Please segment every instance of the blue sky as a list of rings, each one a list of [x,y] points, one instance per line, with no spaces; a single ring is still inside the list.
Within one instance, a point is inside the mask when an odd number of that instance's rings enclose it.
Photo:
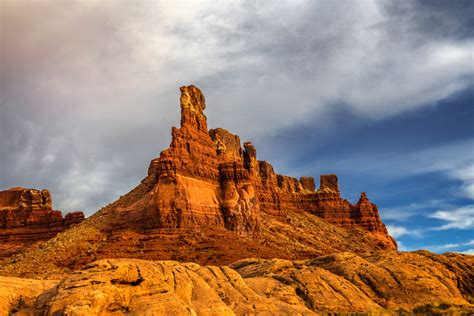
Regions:
[[[263,155],[270,157],[278,157],[274,163],[278,171],[295,175],[315,175],[335,172],[339,175],[341,189],[344,196],[355,202],[361,191],[366,191],[370,197],[379,207],[382,218],[403,249],[410,250],[423,248],[438,252],[453,251],[472,251],[474,243],[474,207],[473,203],[474,159],[474,106],[473,90],[467,89],[425,107],[384,120],[374,122],[369,119],[362,119],[346,113],[333,113],[338,124],[322,127],[308,124],[282,131],[273,137],[262,141],[265,145]]]
[[[256,144],[259,158],[270,161],[279,173],[297,176],[337,173],[344,196],[354,202],[363,190],[379,207],[383,219],[404,250],[426,248],[438,252],[453,251],[474,252],[474,198],[473,21],[474,2],[462,0],[446,1],[394,1],[378,0],[342,1],[236,1],[230,2],[190,1],[16,1],[0,0],[0,190],[18,186],[50,189],[55,208],[63,210],[84,210],[88,215],[128,191],[145,176],[149,161],[170,145],[170,127],[179,124],[179,85],[196,84],[206,95],[209,126],[225,128]]]

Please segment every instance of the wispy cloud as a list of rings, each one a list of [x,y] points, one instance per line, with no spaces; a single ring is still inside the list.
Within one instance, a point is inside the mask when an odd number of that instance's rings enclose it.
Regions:
[[[385,208],[380,210],[382,219],[386,221],[390,221],[403,222],[409,220],[413,217],[423,215],[423,212],[433,208],[446,207],[450,206],[448,199],[431,199],[426,201],[420,202],[416,202],[404,205],[401,205],[394,208]]]
[[[333,168],[347,172],[351,172],[354,165],[358,166],[357,172],[362,173],[369,174],[373,177],[395,180],[408,177],[436,173],[441,175],[447,179],[456,180],[458,184],[450,189],[451,196],[456,197],[474,198],[469,194],[474,180],[473,170],[474,162],[474,154],[470,152],[470,148],[474,148],[474,138],[463,139],[414,151],[394,153],[393,152],[383,151],[374,154],[368,157],[365,152],[339,160],[333,164]]]
[[[435,230],[461,229],[463,230],[470,229],[474,228],[474,205],[468,205],[450,210],[440,210],[428,216],[431,218],[438,219],[438,220],[446,222],[446,224],[433,228]]]
[[[455,193],[463,197],[468,198],[474,200],[474,163],[470,163],[458,169],[453,169],[448,172],[451,177],[462,181],[462,185],[456,189]],[[471,153],[471,158],[474,158],[474,153]],[[467,153],[468,157],[470,155]]]
[[[462,246],[470,245],[474,245],[474,240],[470,240],[472,241],[467,242],[461,245],[464,245]]]
[[[466,246],[470,246],[474,245],[474,240],[472,240],[462,243],[444,244],[446,245],[433,246],[427,247],[425,248],[431,249],[435,251],[440,251],[447,250],[455,248],[465,247]]]
[[[396,240],[398,246],[398,250],[401,251],[409,251],[412,250],[408,247],[406,247],[402,241]]]
[[[470,255],[474,255],[474,248],[469,249],[464,251],[459,252],[461,253]]]
[[[406,227],[391,225],[387,225],[387,229],[390,235],[395,238],[398,238],[407,234],[408,234],[408,229],[404,228]]]
[[[396,239],[397,239],[403,236],[409,236],[418,237],[418,238],[423,236],[424,231],[423,229],[419,229],[407,228],[403,226],[391,225],[386,225],[388,231],[390,235]]]
[[[436,211],[435,213],[426,215],[427,217],[437,219],[447,223],[440,226],[429,226],[414,228],[408,228],[404,226],[390,224],[386,225],[389,234],[396,239],[403,237],[413,237],[418,238],[423,237],[431,232],[455,229],[465,230],[474,228],[474,205],[469,205],[460,207],[447,211]],[[424,248],[439,251],[445,249],[456,248],[474,245],[474,239],[463,243],[454,243],[437,246],[428,246]]]

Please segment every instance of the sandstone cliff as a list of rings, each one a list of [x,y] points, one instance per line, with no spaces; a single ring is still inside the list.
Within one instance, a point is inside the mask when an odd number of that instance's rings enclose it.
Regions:
[[[0,277],[0,314],[17,313],[21,315],[209,315],[317,315],[323,313],[367,312],[387,315],[407,312],[422,312],[467,313],[474,312],[474,306],[467,301],[473,296],[473,273],[474,257],[456,254],[436,255],[427,252],[409,253],[397,253],[393,251],[382,251],[363,258],[352,253],[341,253],[309,260],[295,261],[276,259],[244,259],[229,266],[203,266],[193,263],[181,263],[174,261],[150,261],[131,259],[111,259],[94,262],[59,281],[43,281]]]
[[[48,240],[72,225],[81,222],[84,218],[83,212],[77,212],[69,213],[63,218],[61,211],[53,210],[51,196],[48,190],[40,190],[20,188],[14,188],[0,192],[0,258],[5,258],[17,252],[24,250],[28,247],[38,242]]]
[[[249,141],[242,145],[239,137],[221,128],[208,130],[205,113],[205,99],[198,87],[181,87],[181,123],[179,128],[172,127],[171,145],[150,163],[147,176],[137,187],[113,203],[105,207],[82,223],[47,242],[39,248],[5,261],[0,267],[0,274],[7,275],[45,277],[53,275],[63,275],[73,269],[98,259],[123,257],[162,260],[194,261],[201,264],[226,264],[248,257],[302,259],[342,251],[350,251],[361,254],[381,249],[396,249],[396,245],[380,219],[377,208],[363,193],[358,203],[352,204],[341,198],[336,175],[321,175],[318,190],[312,177],[293,178],[275,173],[270,163],[258,160],[256,148]]]
[[[261,214],[269,214],[286,221],[289,213],[303,211],[312,213],[333,224],[347,228],[361,227],[368,231],[389,249],[396,249],[396,245],[380,219],[376,205],[370,202],[363,192],[357,204],[352,204],[341,198],[336,175],[321,175],[319,189],[315,190],[313,177],[303,177],[299,180],[295,178],[276,174],[269,162],[257,160],[257,151],[251,143],[247,142],[241,147],[239,137],[221,128],[208,130],[205,112],[205,99],[200,90],[194,86],[181,87],[181,128],[172,128],[172,141],[169,149],[162,152],[158,158],[151,161],[147,176],[156,179],[156,185],[148,196],[144,197],[143,207],[147,213],[146,227],[163,228],[173,228],[215,226],[223,226],[227,229],[241,234],[258,232]]]

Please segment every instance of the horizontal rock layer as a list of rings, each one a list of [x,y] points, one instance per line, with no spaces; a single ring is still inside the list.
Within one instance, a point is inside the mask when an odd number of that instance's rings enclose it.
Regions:
[[[396,244],[389,235],[379,216],[377,206],[369,201],[364,193],[355,205],[341,198],[336,175],[321,175],[319,189],[315,190],[314,178],[310,177],[294,178],[276,174],[269,162],[257,160],[256,148],[249,142],[245,142],[242,149],[239,137],[221,128],[208,130],[206,118],[203,112],[205,105],[204,97],[199,89],[193,86],[181,87],[181,128],[172,128],[172,140],[169,148],[152,161],[147,175],[156,180],[156,185],[148,196],[143,196],[143,203],[140,207],[147,215],[146,228],[183,228],[221,225],[229,230],[244,234],[253,234],[259,230],[259,223],[263,214],[270,214],[285,221],[289,213],[303,211],[312,213],[333,224],[347,228],[362,227],[377,238],[388,249],[396,249]]]
[[[38,242],[47,240],[74,224],[80,223],[84,218],[83,212],[78,212],[69,213],[63,218],[61,211],[53,210],[51,196],[48,190],[40,190],[20,188],[13,188],[5,191],[0,191],[0,258],[7,257],[28,247]]]

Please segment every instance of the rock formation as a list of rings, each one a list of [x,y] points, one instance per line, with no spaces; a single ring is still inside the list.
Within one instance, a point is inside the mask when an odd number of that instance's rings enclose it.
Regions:
[[[96,261],[58,281],[43,281],[0,277],[0,314],[15,313],[22,315],[225,315],[317,315],[323,313],[367,313],[384,315],[411,312],[473,313],[474,306],[469,303],[473,293],[473,274],[474,256],[456,254],[436,255],[427,252],[403,253],[385,251],[362,257],[349,253],[341,253],[308,260],[294,261],[278,259],[245,259],[228,266],[203,266],[193,263],[181,263],[174,261],[149,261],[133,259],[111,259]]]
[[[198,87],[181,87],[181,126],[173,129],[171,145],[150,163],[147,175],[138,186],[78,225],[57,236],[37,249],[13,258],[0,267],[2,275],[39,276],[63,275],[73,269],[101,258],[127,257],[156,260],[194,261],[201,264],[226,264],[248,257],[273,258],[275,254],[284,259],[300,259],[349,250],[359,254],[381,249],[396,249],[396,245],[381,221],[376,206],[368,201],[364,193],[357,204],[352,204],[340,197],[337,177],[333,175],[322,175],[317,191],[313,177],[295,178],[277,174],[269,162],[257,160],[257,151],[251,142],[241,142],[239,137],[221,128],[208,130],[206,117],[203,111],[206,107],[204,97]]]
[[[380,219],[376,205],[369,202],[364,192],[358,203],[354,205],[341,198],[336,175],[322,175],[320,179],[320,188],[316,191],[312,176],[299,179],[276,174],[269,162],[257,160],[256,148],[248,141],[241,148],[239,137],[221,128],[208,130],[205,113],[205,98],[196,86],[181,87],[181,128],[172,128],[172,141],[169,149],[165,150],[150,164],[148,176],[156,179],[157,183],[154,189],[153,195],[146,207],[150,220],[146,223],[155,227],[175,228],[216,225],[240,233],[252,233],[258,231],[261,214],[267,213],[285,219],[289,212],[308,211],[333,224],[348,228],[361,227],[373,234],[390,249],[396,249],[396,245]]]
[[[5,191],[0,191],[0,258],[6,257],[40,241],[46,241],[67,228],[82,221],[84,218],[83,212],[77,212],[69,213],[63,218],[61,211],[53,210],[51,195],[48,190],[40,190],[20,188],[13,188]]]
[[[436,255],[428,252],[397,253],[395,241],[389,236],[378,214],[377,206],[369,201],[364,191],[355,205],[340,197],[337,175],[321,175],[318,189],[312,176],[295,178],[277,174],[269,162],[257,160],[257,151],[250,141],[241,144],[239,137],[221,128],[207,130],[205,98],[197,87],[181,87],[181,127],[173,128],[171,146],[150,162],[147,175],[137,187],[85,220],[62,231],[66,227],[82,220],[82,214],[74,213],[62,218],[61,213],[53,210],[49,191],[14,189],[0,193],[0,235],[3,253],[11,253],[29,243],[54,237],[37,246],[0,261],[0,288],[0,314],[37,315],[160,315],[176,314],[233,315],[263,314],[310,315],[325,313],[350,312],[390,314],[394,312],[474,312],[474,256],[455,254]],[[12,278],[12,276],[49,279],[45,281]]]

